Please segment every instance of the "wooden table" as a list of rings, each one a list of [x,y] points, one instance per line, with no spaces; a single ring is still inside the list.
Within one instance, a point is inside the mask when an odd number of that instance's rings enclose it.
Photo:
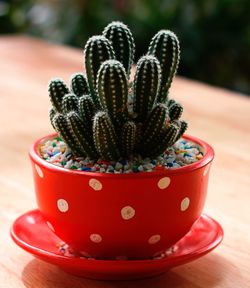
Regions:
[[[250,214],[249,210],[250,202],[250,99],[242,95],[178,77],[175,81],[172,90],[172,95],[184,105],[185,109],[184,117],[190,124],[188,132],[201,138],[213,145],[216,155],[210,176],[209,191],[205,211],[221,223],[225,232],[224,242],[213,252],[191,263],[176,268],[161,276],[152,279],[129,282],[101,282],[77,278],[62,272],[56,267],[38,260],[22,250],[13,243],[9,235],[10,226],[17,216],[36,207],[32,181],[31,168],[27,154],[29,146],[35,139],[52,131],[47,115],[49,106],[47,91],[47,84],[49,79],[56,76],[61,77],[67,80],[72,73],[82,70],[82,52],[76,49],[59,46],[26,37],[0,37],[0,149],[1,153],[0,198],[0,287],[27,287],[31,288],[48,287],[154,287],[185,287],[196,288],[200,287],[241,288],[250,287]]]

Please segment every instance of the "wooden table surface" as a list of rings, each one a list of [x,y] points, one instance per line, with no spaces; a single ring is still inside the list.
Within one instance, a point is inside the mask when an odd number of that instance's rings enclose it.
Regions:
[[[152,287],[156,288],[165,287],[184,287],[197,288],[201,287],[240,288],[250,287],[250,135],[250,98],[239,94],[182,78],[176,78],[171,91],[173,97],[182,103],[185,108],[184,118],[190,123],[188,133],[203,139],[213,146],[217,154],[211,171],[209,188],[205,211],[220,222],[226,234],[223,243],[211,253],[193,262],[173,269],[164,275],[146,280],[115,282],[102,282],[78,278],[67,274],[61,271],[56,267],[36,259],[15,245],[10,238],[9,233],[10,226],[17,216],[36,207],[30,163],[27,155],[28,149],[32,142],[39,137],[52,132],[47,115],[49,106],[49,101],[47,93],[47,83],[50,78],[57,76],[67,80],[72,73],[82,70],[82,52],[76,49],[59,46],[22,36],[0,37],[0,149],[1,155],[0,180],[0,287],[26,287],[30,288],[51,287],[105,287]]]

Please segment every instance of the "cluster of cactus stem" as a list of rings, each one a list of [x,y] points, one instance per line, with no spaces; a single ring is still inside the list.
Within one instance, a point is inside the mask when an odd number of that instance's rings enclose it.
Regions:
[[[50,119],[53,127],[68,145],[74,155],[94,159],[114,160],[127,158],[138,154],[144,157],[156,157],[160,155],[180,138],[187,128],[187,122],[180,120],[183,109],[181,105],[168,97],[170,87],[178,66],[180,53],[179,42],[175,34],[168,30],[161,30],[152,38],[146,55],[140,58],[136,66],[134,80],[129,82],[132,63],[134,58],[135,46],[133,37],[127,26],[120,22],[112,22],[106,27],[101,35],[91,37],[85,45],[84,56],[86,75],[79,73],[72,75],[69,89],[61,79],[52,79],[49,84],[49,93],[52,106],[50,113]]]

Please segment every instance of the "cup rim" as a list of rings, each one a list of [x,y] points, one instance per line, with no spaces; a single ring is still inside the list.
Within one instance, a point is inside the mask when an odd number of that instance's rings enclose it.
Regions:
[[[30,148],[29,152],[29,156],[33,162],[40,166],[45,168],[54,172],[70,175],[86,176],[98,178],[103,177],[107,178],[126,179],[130,178],[133,179],[153,177],[157,176],[161,176],[176,175],[191,172],[197,169],[204,167],[212,161],[214,157],[214,151],[212,147],[206,142],[194,136],[189,135],[185,134],[181,137],[187,140],[199,145],[204,150],[204,154],[203,158],[194,163],[189,164],[185,166],[174,169],[170,169],[158,170],[148,172],[126,173],[119,173],[115,174],[111,173],[91,172],[82,171],[69,169],[52,164],[41,158],[39,154],[38,149],[39,145],[47,139],[58,136],[58,133],[52,133],[38,139],[34,142]]]

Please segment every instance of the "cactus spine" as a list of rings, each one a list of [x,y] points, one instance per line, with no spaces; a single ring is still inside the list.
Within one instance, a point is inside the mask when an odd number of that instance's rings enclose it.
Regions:
[[[187,123],[180,119],[184,108],[172,99],[168,100],[168,92],[179,63],[179,43],[175,34],[167,30],[160,31],[153,37],[147,54],[138,61],[133,82],[128,82],[132,62],[134,55],[134,41],[131,33],[127,26],[119,22],[113,22],[104,29],[103,35],[91,37],[85,45],[85,59],[86,77],[81,73],[76,73],[70,78],[70,91],[61,79],[53,79],[49,85],[49,92],[52,108],[49,113],[51,123],[54,128],[67,144],[75,156],[87,156],[94,159],[116,160],[120,158],[128,158],[132,155],[139,154],[145,157],[157,157],[178,140],[187,129]]]
[[[158,96],[158,102],[165,103],[167,99],[170,86],[175,75],[179,64],[180,52],[179,41],[176,35],[172,31],[166,30],[161,30],[153,37],[149,45],[148,54],[153,55],[160,61],[162,72],[162,76],[160,92]]]

